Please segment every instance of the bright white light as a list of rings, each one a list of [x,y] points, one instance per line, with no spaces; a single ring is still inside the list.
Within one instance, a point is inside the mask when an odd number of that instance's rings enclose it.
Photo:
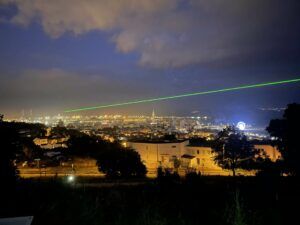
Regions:
[[[240,130],[245,130],[246,126],[247,125],[243,122],[242,121],[238,122],[238,123],[236,127]]]
[[[68,177],[68,181],[71,182],[73,182],[75,178],[73,175],[69,175]]]

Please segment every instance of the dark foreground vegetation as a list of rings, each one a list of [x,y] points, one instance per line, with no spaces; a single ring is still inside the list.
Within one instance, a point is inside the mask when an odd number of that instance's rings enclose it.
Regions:
[[[15,190],[10,190],[9,194],[1,192],[0,217],[21,216],[34,215],[33,225],[64,224],[62,225],[125,224],[155,225],[176,224],[241,224],[253,225],[266,224],[279,225],[294,224],[298,216],[299,194],[300,188],[294,177],[267,178],[257,177],[203,177],[192,175],[184,179],[163,178],[156,180],[145,180],[131,181],[133,185],[123,185],[121,180],[118,185],[103,187],[88,187],[87,182],[84,186],[79,179],[74,183],[69,183],[65,180],[28,180],[20,181]],[[96,183],[103,184],[104,180]]]

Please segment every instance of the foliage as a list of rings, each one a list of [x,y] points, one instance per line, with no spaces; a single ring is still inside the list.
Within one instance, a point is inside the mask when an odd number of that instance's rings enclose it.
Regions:
[[[13,185],[15,181],[18,176],[18,173],[16,168],[14,164],[14,161],[16,157],[16,154],[20,152],[21,148],[20,138],[18,133],[17,130],[12,127],[8,126],[8,124],[4,122],[0,122],[0,136],[1,150],[0,155],[1,153],[0,162],[0,175],[1,183],[2,183],[1,187],[4,188],[2,185],[8,186]]]
[[[245,225],[247,224],[246,221],[247,216],[245,210],[243,206],[243,203],[241,199],[240,194],[238,190],[236,190],[233,197],[233,200],[230,201],[230,206],[229,204],[226,208],[226,212],[224,216],[227,221],[228,224],[239,225]]]
[[[233,224],[241,221],[249,225],[260,225],[264,224],[281,225],[294,225],[298,218],[298,207],[299,185],[293,177],[279,177],[278,187],[268,180],[255,177],[239,177],[235,180],[230,177],[214,177],[202,176],[201,182],[181,183],[169,185],[164,188],[150,179],[139,183],[135,180],[128,186],[129,180],[125,183],[102,180],[91,178],[85,183],[78,183],[74,186],[59,178],[55,180],[37,179],[20,181],[18,190],[5,198],[1,198],[0,211],[0,217],[27,215],[34,215],[33,225],[67,224],[78,225],[94,224],[113,225],[154,225],[158,224],[195,225],[203,224],[208,225]],[[237,199],[234,190],[236,185],[239,191]],[[278,191],[278,199],[274,199],[274,193]],[[94,186],[89,186],[91,181]]]
[[[17,160],[20,161],[34,161],[34,159],[38,158],[42,158],[43,154],[43,150],[39,147],[41,146],[35,145],[35,144],[32,139],[33,138],[22,138],[21,140],[22,152],[19,154],[18,155]]]
[[[103,140],[95,136],[90,136],[80,132],[72,131],[74,132],[69,132],[70,138],[68,142],[69,151],[69,155],[74,156],[88,156],[96,159],[99,171],[105,173],[107,177],[113,178],[136,177],[144,177],[146,173],[146,168],[142,162],[139,154],[135,151],[127,148],[123,148],[120,144],[115,142],[111,143]]]
[[[211,146],[213,142],[202,137],[193,137],[195,138],[191,138],[189,141],[190,145],[199,146],[205,146],[203,147],[209,146],[209,147]]]
[[[106,174],[106,176],[111,178],[115,178],[122,177],[120,178],[137,177],[144,177],[147,171],[145,165],[141,161],[140,155],[132,149],[126,149],[119,147],[120,148],[115,148],[108,150],[106,150],[100,153],[97,158],[97,164],[100,171]]]
[[[255,163],[258,171],[256,174],[257,176],[270,177],[277,177],[281,175],[281,171],[283,170],[283,162],[282,160],[278,160],[274,162],[272,161],[268,158],[258,158]]]
[[[41,158],[42,152],[40,148],[34,144],[33,139],[44,135],[46,130],[45,126],[41,124],[34,124],[19,122],[8,122],[1,120],[0,123],[1,155],[0,163],[1,165],[1,178],[7,184],[13,184],[18,176],[18,172],[16,167],[18,163],[26,161],[31,162],[36,158]]]
[[[46,126],[42,124],[36,123],[15,122],[7,122],[3,121],[2,124],[2,126],[7,127],[9,127],[17,132],[22,136],[27,136],[32,138],[33,139],[36,137],[44,136],[46,132]]]
[[[157,176],[156,180],[161,184],[168,185],[172,184],[177,183],[180,181],[180,177],[178,173],[175,170],[173,173],[167,168],[158,167],[157,170]]]
[[[251,166],[256,154],[256,150],[255,150],[253,145],[248,141],[246,136],[241,132],[232,126],[227,127],[219,133],[214,144],[213,149],[215,153],[215,161],[223,168],[232,170],[234,176],[235,176],[235,172],[237,168],[241,168],[249,170],[252,169]]]
[[[163,138],[163,140],[167,140],[172,141],[177,140],[176,135],[174,134],[165,134]]]
[[[200,172],[196,173],[198,172],[190,172],[185,175],[185,179],[184,180],[187,185],[200,185],[204,182],[202,182],[203,177],[202,177]]]
[[[58,136],[69,136],[70,131],[66,127],[56,126],[57,127],[53,127],[51,130],[51,135]]]
[[[69,155],[78,156],[93,156],[98,153],[96,152],[101,150],[101,147],[99,143],[98,144],[98,140],[96,137],[92,137],[86,134],[79,132],[74,132],[70,137],[70,138],[67,143],[68,147],[69,147],[68,151]]]
[[[285,171],[291,175],[295,175],[300,176],[300,145],[299,138],[300,116],[300,104],[293,103],[288,105],[287,109],[285,111],[282,119],[271,120],[267,129],[270,135],[276,139],[274,144],[278,147],[283,157],[284,161],[284,165]]]

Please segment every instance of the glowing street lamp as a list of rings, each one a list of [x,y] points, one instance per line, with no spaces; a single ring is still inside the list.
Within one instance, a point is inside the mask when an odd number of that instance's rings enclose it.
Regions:
[[[75,176],[73,175],[69,175],[67,178],[68,182],[70,182],[70,183],[75,181]]]

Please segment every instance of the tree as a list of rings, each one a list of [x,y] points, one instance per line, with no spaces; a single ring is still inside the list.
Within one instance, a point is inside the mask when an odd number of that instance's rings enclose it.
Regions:
[[[234,127],[230,126],[219,132],[214,145],[213,149],[215,153],[215,161],[223,168],[232,170],[233,176],[235,176],[236,170],[237,168],[241,168],[249,170],[253,161],[256,154],[256,151],[251,143],[247,139],[245,135]]]
[[[69,129],[65,128],[67,127],[59,126],[55,126],[57,127],[53,127],[51,130],[51,135],[58,136],[69,136]]]
[[[90,136],[80,132],[72,130],[68,130],[68,134],[70,135],[70,139],[68,140],[68,144],[69,150],[67,154],[70,156],[91,157],[97,160],[97,164],[99,171],[105,173],[107,177],[144,177],[147,171],[145,165],[141,161],[140,155],[135,151],[131,149],[123,148],[118,142],[111,143],[103,140],[98,137],[94,136]]]
[[[16,157],[16,154],[20,152],[21,147],[19,134],[18,134],[17,130],[10,126],[10,123],[3,122],[1,123],[0,124],[0,141],[1,145],[0,156],[0,170],[1,188],[4,188],[9,187],[14,184],[15,181],[18,176],[18,172],[15,165],[14,166],[14,161]]]
[[[277,146],[282,155],[284,162],[285,173],[286,172],[291,175],[300,176],[300,143],[299,138],[300,116],[300,104],[293,103],[288,105],[285,111],[282,119],[277,119],[271,120],[267,129],[271,137],[275,138],[274,144]]]
[[[120,147],[104,151],[97,156],[97,164],[99,171],[105,173],[107,177],[114,178],[118,178],[139,177],[144,177],[147,171],[145,165],[141,161],[140,155],[132,149],[125,149]]]
[[[254,167],[258,170],[256,174],[257,176],[270,177],[279,177],[281,174],[282,168],[283,164],[282,166],[283,161],[282,160],[278,160],[274,162],[269,158],[267,157],[258,157],[255,162]]]
[[[99,154],[111,149],[118,148],[120,147],[120,144],[116,143],[110,143],[108,142],[103,140],[96,136],[91,136],[76,130],[68,130],[68,132],[67,132],[70,136],[69,140],[68,140],[67,144],[69,148],[68,150],[68,154],[74,156],[78,156],[89,157],[98,158]]]

